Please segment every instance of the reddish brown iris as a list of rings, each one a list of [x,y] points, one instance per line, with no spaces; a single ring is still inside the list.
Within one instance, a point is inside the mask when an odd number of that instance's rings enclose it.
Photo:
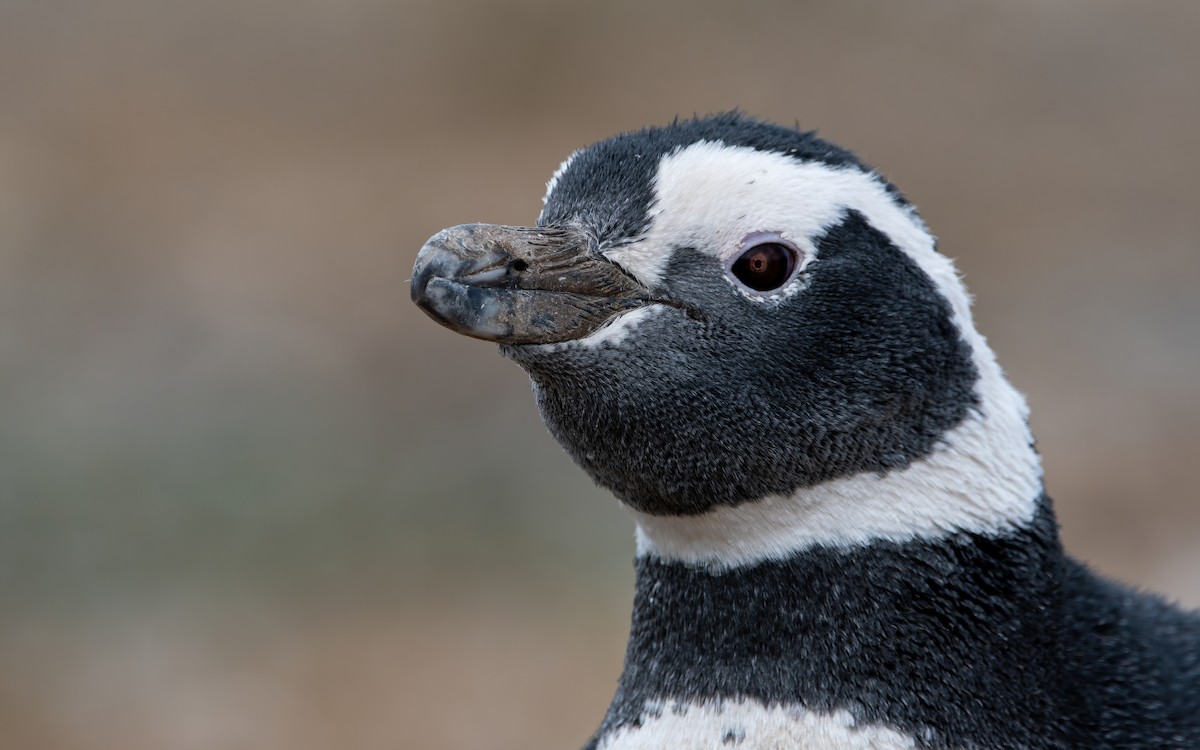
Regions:
[[[796,261],[794,251],[781,243],[767,242],[748,248],[731,266],[732,273],[744,284],[754,291],[769,291],[779,288],[791,277]]]

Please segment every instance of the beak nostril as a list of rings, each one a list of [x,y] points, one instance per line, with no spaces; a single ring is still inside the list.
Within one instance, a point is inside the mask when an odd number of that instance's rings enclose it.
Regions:
[[[518,258],[513,261],[510,266],[512,270],[518,273],[524,272],[528,269],[529,265],[525,260]]]

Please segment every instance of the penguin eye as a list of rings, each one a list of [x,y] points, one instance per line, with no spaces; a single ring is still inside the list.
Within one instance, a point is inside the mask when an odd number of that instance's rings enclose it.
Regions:
[[[780,241],[768,241],[758,242],[749,246],[735,259],[730,267],[730,272],[744,285],[755,292],[767,292],[780,288],[791,279],[798,262],[798,252],[791,246]]]

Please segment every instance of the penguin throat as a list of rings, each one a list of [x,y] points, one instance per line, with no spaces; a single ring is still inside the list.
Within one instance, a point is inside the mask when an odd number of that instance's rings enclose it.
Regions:
[[[961,533],[998,535],[1026,525],[1035,514],[1042,491],[1041,465],[1028,427],[1025,401],[1003,376],[989,349],[977,346],[979,408],[946,434],[934,452],[902,469],[844,477],[801,489],[788,496],[773,495],[733,506],[718,506],[695,516],[658,516],[636,511],[638,555],[720,570],[787,558],[812,547],[853,548],[879,541],[901,542],[942,539]]]
[[[1055,626],[1062,604],[1063,557],[1050,504],[1043,496],[1026,525],[1000,537],[966,533],[935,541],[879,542],[849,550],[811,549],[793,554],[790,558],[717,573],[677,563],[643,557],[637,561],[637,590],[624,674],[599,735],[598,747],[650,747],[650,743],[625,745],[603,741],[642,726],[669,710],[685,713],[689,707],[750,701],[763,706],[782,706],[795,715],[849,713],[851,727],[885,727],[922,740],[904,747],[1035,747],[1021,741],[1053,725],[1062,708],[1054,703],[1061,659]],[[1020,707],[999,724],[974,709],[980,704]],[[1062,747],[1052,739],[1041,747]]]

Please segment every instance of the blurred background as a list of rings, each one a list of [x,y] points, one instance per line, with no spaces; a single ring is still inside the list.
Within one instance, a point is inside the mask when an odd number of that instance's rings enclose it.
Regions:
[[[812,129],[859,152],[917,203],[976,294],[977,321],[1028,398],[1069,548],[1104,572],[1200,606],[1200,509],[1194,475],[1200,444],[1200,4],[1186,0],[1139,4],[1100,0],[953,2],[639,2],[295,0],[0,2],[0,747],[28,750],[286,748],[575,748],[599,723],[619,671],[631,596],[632,524],[607,494],[593,487],[542,430],[524,374],[487,345],[443,331],[408,303],[408,278],[417,248],[438,228],[465,222],[531,223],[548,176],[570,150],[623,129],[732,108]]]

